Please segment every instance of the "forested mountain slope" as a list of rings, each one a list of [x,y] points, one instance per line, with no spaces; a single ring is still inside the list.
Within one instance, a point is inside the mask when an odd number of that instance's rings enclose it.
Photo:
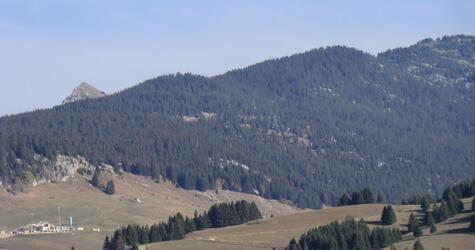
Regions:
[[[0,118],[0,172],[5,186],[31,181],[31,175],[39,179],[47,169],[37,160],[39,155],[52,159],[59,154],[83,156],[97,165],[105,163],[132,173],[157,177],[161,175],[187,189],[214,189],[217,179],[226,188],[279,199],[289,199],[304,207],[320,207],[322,202],[333,204],[341,193],[369,186],[385,194],[387,199],[396,200],[407,194],[425,191],[439,192],[446,184],[475,175],[475,133],[474,68],[467,64],[463,67],[445,58],[446,53],[422,53],[427,48],[421,45],[425,40],[414,46],[393,50],[374,56],[355,49],[337,46],[312,50],[304,53],[268,61],[210,78],[189,74],[166,75],[149,80],[116,94],[97,99],[70,103],[50,109]],[[431,41],[447,44],[436,48],[459,52],[450,54],[464,61],[475,58],[475,39],[471,36],[453,36]],[[458,84],[438,84],[431,78],[435,73],[456,79],[463,78],[463,88]],[[409,69],[425,64],[434,65],[428,74],[416,74]]]

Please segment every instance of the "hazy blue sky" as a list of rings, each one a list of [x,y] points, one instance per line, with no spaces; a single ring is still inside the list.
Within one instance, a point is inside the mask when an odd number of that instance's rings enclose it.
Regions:
[[[146,79],[166,73],[191,72],[207,75],[219,74],[234,68],[246,66],[269,58],[278,57],[327,45],[348,45],[373,53],[377,53],[390,48],[405,46],[427,37],[436,37],[453,34],[475,34],[475,1],[417,1],[413,0],[385,1],[276,1],[255,0],[251,1],[181,1],[57,0],[0,0],[0,115],[15,113],[58,104],[79,82],[86,81],[109,93],[134,85]]]

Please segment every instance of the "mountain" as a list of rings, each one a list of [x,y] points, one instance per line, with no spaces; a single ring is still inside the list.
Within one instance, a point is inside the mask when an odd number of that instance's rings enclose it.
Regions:
[[[461,35],[422,41],[411,47],[391,50],[375,56],[353,48],[338,46],[316,49],[303,53],[271,60],[213,77],[185,74],[166,75],[151,79],[118,93],[101,98],[69,103],[51,109],[0,118],[0,174],[4,188],[17,189],[45,176],[58,175],[54,162],[63,155],[84,157],[96,166],[107,164],[124,171],[157,179],[161,176],[186,189],[208,190],[220,185],[225,189],[261,195],[267,198],[291,200],[301,207],[320,207],[324,204],[335,204],[338,196],[345,192],[369,186],[383,194],[388,201],[397,201],[410,194],[425,192],[440,193],[445,185],[475,175],[475,109],[473,67],[469,64],[474,57],[474,37]],[[462,79],[451,85],[451,79]]]
[[[71,94],[64,100],[63,100],[62,104],[67,104],[65,103],[73,102],[86,99],[92,99],[106,96],[105,92],[99,90],[93,86],[87,83],[83,82],[79,85],[79,86],[75,88]]]
[[[473,45],[475,42],[475,37],[471,36],[458,36],[454,37],[444,37],[441,39],[425,39],[408,48],[400,48],[388,51],[379,55],[379,57],[387,61],[396,65],[416,78],[421,80],[429,84],[435,84],[443,86],[449,85],[456,88],[462,89],[471,89],[475,80],[475,49]]]

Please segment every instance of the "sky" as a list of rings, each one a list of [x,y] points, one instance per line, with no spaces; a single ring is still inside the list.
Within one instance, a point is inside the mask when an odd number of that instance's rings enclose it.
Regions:
[[[391,48],[407,46],[425,38],[457,34],[475,35],[475,1],[462,1],[452,0],[440,1],[410,0],[388,1],[374,0],[342,1],[224,0],[220,1],[204,0],[185,1],[133,0],[126,1],[116,0],[0,0],[0,116],[58,105],[80,82],[87,82],[108,93],[113,93],[160,75],[179,72],[189,72],[210,76],[224,73],[229,70],[244,67],[264,60],[288,55],[330,45],[344,45],[353,47],[375,54]]]

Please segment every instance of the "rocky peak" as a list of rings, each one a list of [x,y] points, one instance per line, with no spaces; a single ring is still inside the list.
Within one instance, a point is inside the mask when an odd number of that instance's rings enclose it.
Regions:
[[[82,82],[79,86],[75,88],[71,94],[64,100],[63,100],[62,104],[73,102],[85,99],[90,99],[102,97],[106,95],[106,93],[102,91],[99,90],[93,86],[85,82]]]

